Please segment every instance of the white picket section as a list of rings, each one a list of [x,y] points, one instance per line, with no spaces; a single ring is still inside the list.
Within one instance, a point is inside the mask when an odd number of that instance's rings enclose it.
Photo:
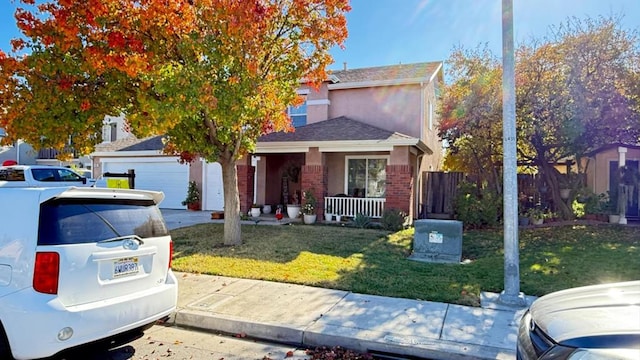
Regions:
[[[348,197],[325,197],[324,202],[325,213],[329,209],[331,209],[331,213],[349,217],[354,217],[358,214],[361,213],[370,217],[371,218],[378,218],[382,217],[386,200],[385,198],[370,198]]]

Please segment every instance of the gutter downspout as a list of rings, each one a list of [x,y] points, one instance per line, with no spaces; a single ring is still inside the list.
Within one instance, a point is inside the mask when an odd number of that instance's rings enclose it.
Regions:
[[[416,161],[416,188],[414,192],[415,194],[414,204],[414,208],[416,211],[416,219],[418,219],[422,210],[420,205],[420,201],[422,193],[423,186],[422,185],[421,169],[420,165],[424,156],[425,155],[418,155]]]

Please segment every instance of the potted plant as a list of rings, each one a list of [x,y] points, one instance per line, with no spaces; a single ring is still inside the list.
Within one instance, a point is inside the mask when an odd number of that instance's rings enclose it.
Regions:
[[[526,215],[530,218],[530,222],[534,225],[539,225],[543,224],[545,215],[545,212],[540,208],[535,207],[527,210]]]
[[[529,225],[530,221],[530,217],[528,216],[527,211],[523,211],[525,212],[521,212],[518,217],[518,224],[521,226],[525,226]]]
[[[187,195],[184,201],[182,201],[182,205],[187,206],[188,210],[193,210],[195,211],[200,210],[200,193],[198,189],[197,185],[195,181],[189,181]]]
[[[324,217],[325,217],[325,221],[332,221],[333,219],[333,217],[332,206],[330,205],[329,204],[325,210]]]
[[[303,194],[304,204],[302,208],[303,216],[305,224],[310,224],[315,223],[317,215],[316,216],[315,209],[317,202],[312,190],[306,190]]]
[[[336,219],[337,222],[341,222],[342,214],[343,216],[342,211],[340,206],[339,205],[336,209],[335,215]]]
[[[261,213],[261,209],[260,205],[253,203],[255,204],[252,204],[250,212],[251,217],[259,217]]]
[[[301,209],[301,208],[298,202],[298,198],[297,193],[294,193],[292,197],[292,203],[287,205],[286,209],[288,214],[289,218],[294,219],[298,217],[300,213]]]

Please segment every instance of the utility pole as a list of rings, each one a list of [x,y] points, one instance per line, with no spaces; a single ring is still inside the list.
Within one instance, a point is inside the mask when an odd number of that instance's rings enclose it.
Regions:
[[[515,62],[513,32],[513,0],[502,0],[503,82],[503,187],[504,209],[504,291],[500,294],[499,302],[505,305],[523,307],[527,305],[524,295],[520,290],[518,224],[517,220],[518,204],[516,145],[515,100]]]

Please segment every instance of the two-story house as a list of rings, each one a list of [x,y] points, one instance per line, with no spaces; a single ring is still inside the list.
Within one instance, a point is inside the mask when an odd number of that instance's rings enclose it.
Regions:
[[[386,207],[404,211],[414,217],[418,215],[422,172],[439,170],[442,158],[441,143],[437,135],[437,117],[435,111],[438,90],[443,80],[442,62],[430,62],[333,71],[318,91],[304,87],[297,91],[307,99],[301,107],[288,109],[296,129],[293,133],[272,133],[259,138],[254,156],[239,167],[239,183],[243,210],[253,202],[264,204],[286,204],[301,200],[302,191],[312,190],[319,201],[318,215],[323,213],[325,206],[332,206],[331,211],[354,217],[359,212],[378,218]]]

